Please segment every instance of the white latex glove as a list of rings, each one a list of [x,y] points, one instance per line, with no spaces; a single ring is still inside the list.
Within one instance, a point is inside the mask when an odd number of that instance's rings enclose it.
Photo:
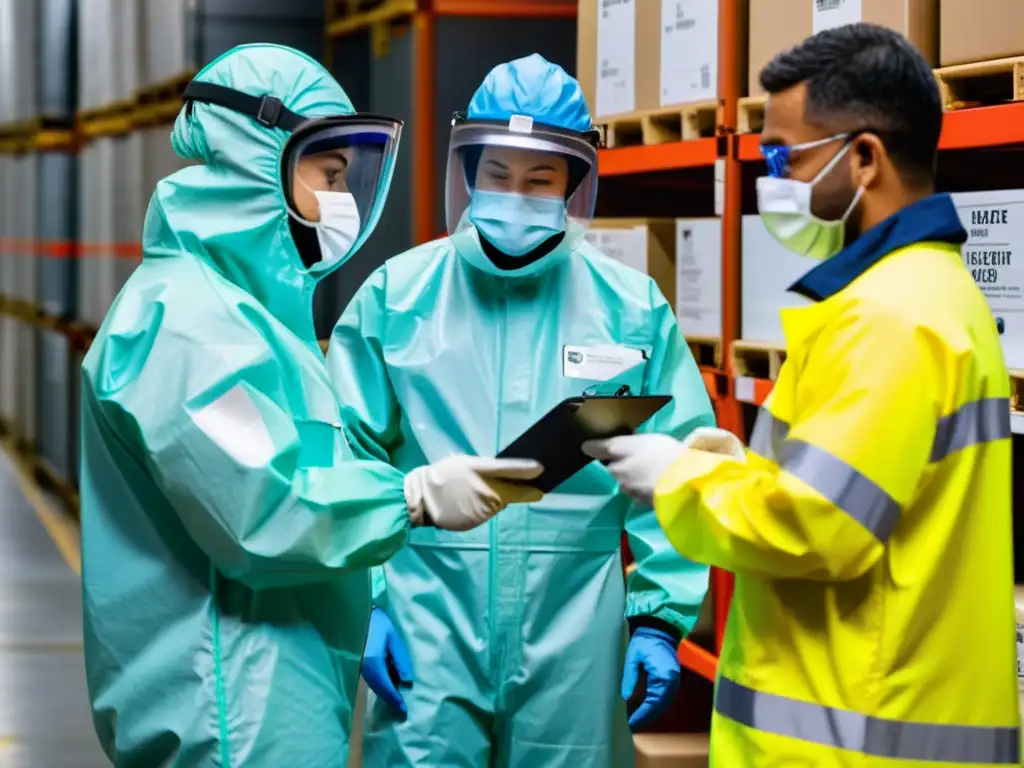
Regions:
[[[544,494],[529,485],[513,483],[507,481],[528,481],[539,477],[544,469],[537,461],[514,459],[494,459],[456,455],[411,471],[405,477],[405,496],[412,526],[434,525],[438,528],[455,531],[467,531],[485,523],[509,504],[539,501]]]
[[[630,435],[603,440],[588,441],[582,446],[585,453],[596,459],[608,462],[607,468],[620,485],[621,490],[637,501],[649,505],[653,505],[654,490],[662,475],[679,457],[687,448],[729,456],[740,461],[745,461],[745,452],[742,442],[734,435],[725,430],[708,427],[698,427],[681,442],[667,435],[651,434]]]
[[[620,485],[620,489],[636,501],[649,505],[653,504],[654,489],[661,476],[685,449],[684,444],[672,437],[660,434],[637,434],[584,442],[582,448],[584,453],[596,459],[607,462],[607,468]]]

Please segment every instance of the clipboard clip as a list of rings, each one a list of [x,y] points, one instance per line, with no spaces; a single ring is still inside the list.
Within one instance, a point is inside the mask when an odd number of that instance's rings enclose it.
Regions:
[[[623,397],[632,395],[631,389],[628,384],[623,384],[611,395],[615,397]],[[594,385],[582,391],[582,396],[587,397],[593,397],[602,395],[599,391],[601,385]]]

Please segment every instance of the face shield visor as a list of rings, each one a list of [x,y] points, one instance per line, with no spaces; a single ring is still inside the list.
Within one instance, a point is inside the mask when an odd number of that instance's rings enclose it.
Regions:
[[[516,116],[507,122],[489,121],[469,121],[459,112],[453,119],[446,179],[446,213],[448,233],[452,235],[473,228],[501,252],[514,257],[526,256],[554,237],[565,234],[565,243],[571,249],[578,246],[593,218],[597,191],[597,148],[601,145],[598,131],[583,133],[564,130],[536,123],[529,117]]]
[[[262,125],[291,132],[281,154],[281,178],[288,214],[293,220],[315,232],[317,244],[306,247],[305,237],[296,243],[311,273],[323,276],[349,259],[370,236],[378,222],[391,184],[403,123],[390,117],[362,114],[307,119],[287,109],[279,99],[270,96],[256,97],[215,84],[192,82],[183,94],[186,102],[199,101],[217,105],[249,116]],[[311,258],[309,251],[316,251],[318,244],[320,252]]]
[[[301,223],[316,230],[322,256],[321,261],[309,267],[314,272],[324,272],[345,261],[360,248],[373,231],[380,218],[391,182],[401,133],[401,121],[366,114],[340,117],[312,120],[299,127],[288,140],[282,154],[281,176],[289,214]]]

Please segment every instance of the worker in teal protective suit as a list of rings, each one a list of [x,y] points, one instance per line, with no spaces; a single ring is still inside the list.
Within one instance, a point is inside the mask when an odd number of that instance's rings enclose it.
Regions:
[[[356,114],[343,90],[318,63],[288,48],[259,45],[234,49],[204,68],[189,86],[171,138],[178,155],[200,162],[159,182],[149,207],[143,235],[144,260],[117,298],[83,364],[81,496],[85,659],[96,728],[106,753],[118,767],[333,767],[345,764],[354,698],[371,608],[370,570],[400,550],[418,524],[465,530],[484,522],[507,503],[541,495],[502,478],[529,479],[541,468],[457,455],[405,475],[348,440],[311,323],[315,283],[349,258],[374,229],[387,193],[402,122]]]
[[[562,70],[536,55],[494,68],[453,126],[447,181],[448,238],[425,244],[384,263],[361,288],[333,331],[327,367],[341,398],[360,422],[359,436],[405,472],[455,452],[493,457],[562,400],[582,394],[672,394],[675,400],[644,427],[680,437],[714,420],[708,395],[669,305],[650,278],[602,255],[582,239],[593,214],[597,186],[596,137],[579,84]],[[375,605],[362,672],[372,690],[362,748],[365,768],[408,766],[456,768],[629,768],[635,759],[624,699],[634,693],[641,668],[646,672],[646,695],[631,724],[640,729],[670,702],[679,685],[678,642],[693,626],[706,593],[709,570],[674,553],[648,505],[630,503],[603,466],[595,462],[535,504],[512,506],[488,525],[465,534],[416,529],[409,546],[375,573]],[[623,587],[620,539],[625,530],[638,567]]]

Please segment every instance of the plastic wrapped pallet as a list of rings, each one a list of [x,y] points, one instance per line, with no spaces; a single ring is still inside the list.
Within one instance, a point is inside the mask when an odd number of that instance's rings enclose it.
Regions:
[[[106,137],[91,142],[81,153],[79,181],[80,229],[81,236],[78,278],[78,307],[80,319],[93,328],[98,328],[111,304],[115,290],[115,249],[114,194],[115,148],[116,138]]]
[[[36,119],[39,113],[37,62],[38,21],[35,2],[26,2],[22,0],[0,0],[0,86],[5,91],[4,107],[0,112],[0,123],[18,123]]]
[[[77,35],[78,108],[82,110],[91,110],[107,106],[118,100],[114,39],[115,35],[114,24],[115,3],[131,0],[78,0]]]
[[[18,268],[18,298],[33,312],[38,306],[38,280],[36,265],[36,213],[39,158],[34,152],[17,157],[15,175],[17,179],[18,200],[16,237],[19,241]],[[35,326],[22,322],[16,327],[17,347],[15,406],[16,410],[15,431],[20,440],[30,445],[36,442],[36,407],[37,391],[36,338],[37,330]]]
[[[114,266],[112,299],[121,289],[139,263],[141,254],[140,243],[145,211],[145,203],[143,199],[143,175],[144,171],[143,152],[143,135],[138,131],[115,139],[115,154],[113,216]]]
[[[38,238],[43,246],[43,250],[37,250],[37,272],[39,283],[38,303],[43,312],[49,316],[70,319],[75,311],[75,282],[76,262],[72,257],[72,245],[77,236],[75,223],[78,203],[77,156],[63,152],[47,152],[39,155],[39,183],[36,214]]]
[[[204,0],[201,4],[194,0],[144,0],[141,19],[143,59],[142,87],[151,87],[169,82],[190,72],[196,71],[217,56],[236,45],[257,42],[285,44],[307,52],[318,60],[322,58],[324,10],[324,0],[289,0],[286,4],[276,0]]]
[[[0,155],[0,297],[9,300],[14,298],[15,236],[11,223],[15,213],[14,209],[16,198],[14,194],[17,182],[13,167],[16,158]],[[15,391],[16,335],[17,320],[0,313],[0,424],[6,429],[14,429]],[[4,75],[4,68],[0,65],[0,81]],[[0,58],[5,54],[0,46]],[[0,99],[4,99],[4,94],[0,93]]]
[[[70,438],[68,442],[68,451],[70,479],[74,487],[78,487],[80,474],[79,465],[81,456],[80,447],[80,417],[81,399],[80,395],[81,383],[81,369],[84,353],[78,349],[72,349],[69,374],[70,382],[70,395],[69,426]]]
[[[779,311],[786,307],[804,306],[809,302],[804,297],[788,291],[789,286],[820,262],[794,254],[773,238],[757,215],[742,216],[741,233],[742,238],[741,267],[741,337],[743,341],[759,342],[783,346],[785,341]]]
[[[39,343],[39,385],[37,454],[57,476],[69,482],[72,477],[71,465],[70,426],[71,386],[70,351],[67,337],[58,332],[41,329],[38,333]]]
[[[76,34],[75,0],[38,0],[39,16],[39,38],[38,61],[40,113],[47,118],[67,118],[74,114],[75,107],[75,74],[77,63],[73,57],[74,47],[71,42]]]

